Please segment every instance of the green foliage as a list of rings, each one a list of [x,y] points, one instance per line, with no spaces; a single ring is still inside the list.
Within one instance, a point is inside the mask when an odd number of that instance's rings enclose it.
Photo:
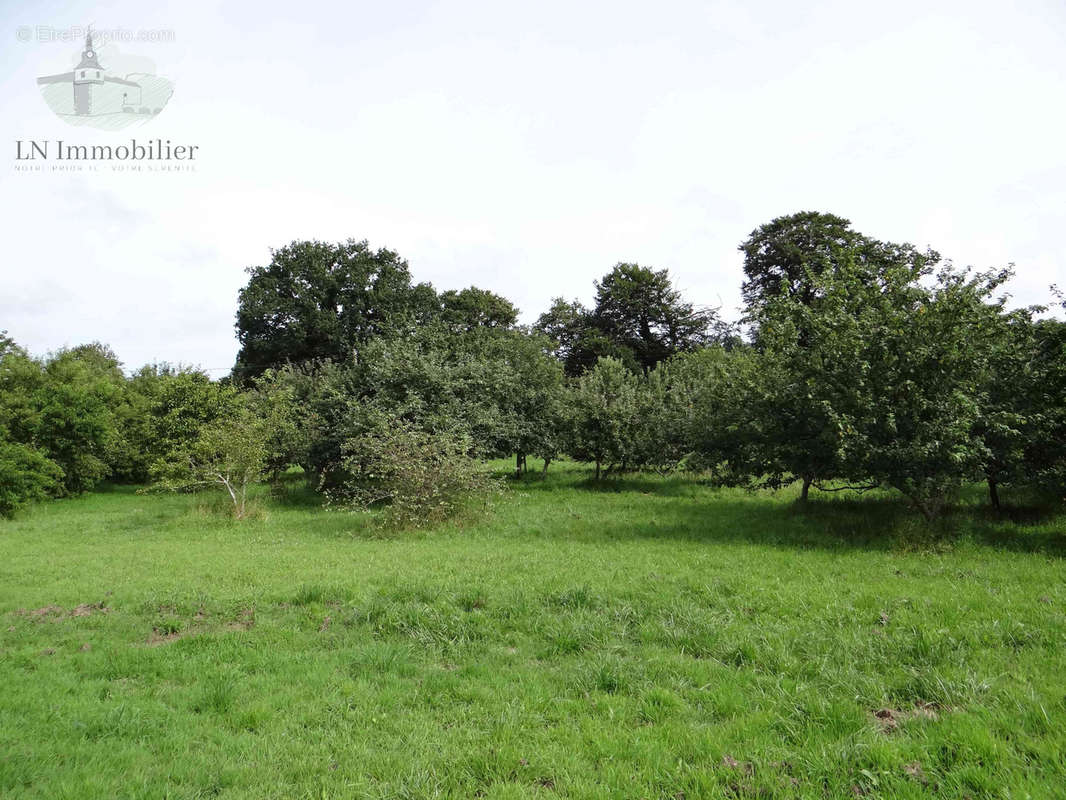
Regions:
[[[988,371],[996,336],[993,320],[998,304],[989,305],[989,298],[1010,276],[1009,270],[970,274],[948,268],[941,271],[934,286],[910,289],[911,306],[887,306],[879,316],[875,339],[867,342],[870,367],[868,410],[861,420],[854,450],[864,473],[903,492],[928,519],[935,518],[965,480],[975,477],[988,461],[988,448],[979,433],[982,413],[982,378]]]
[[[240,291],[236,325],[241,347],[234,373],[240,379],[255,377],[267,369],[318,359],[346,360],[359,345],[393,327],[407,327],[440,313],[436,293],[427,285],[412,286],[408,264],[396,253],[387,249],[371,250],[366,241],[349,240],[334,244],[315,241],[296,241],[272,253],[271,264],[249,268],[249,283]]]
[[[190,367],[158,364],[143,366],[126,381],[120,404],[115,408],[123,436],[123,446],[114,473],[117,480],[133,483],[142,483],[150,479],[153,464],[169,456],[197,438],[203,427],[235,412],[240,394],[235,387],[212,381],[204,372]]]
[[[858,394],[869,374],[869,364],[862,359],[867,337],[876,334],[876,321],[866,313],[878,304],[879,292],[860,273],[853,258],[842,256],[833,269],[807,275],[806,283],[794,295],[788,286],[748,309],[756,329],[760,367],[760,379],[750,384],[750,393],[742,399],[755,423],[750,430],[754,437],[749,472],[753,478],[760,477],[766,485],[777,486],[802,478],[806,490],[814,481],[845,477],[850,472],[847,431],[854,429],[852,419],[871,400]],[[907,274],[903,279],[906,285],[914,276]]]
[[[624,468],[635,464],[640,456],[638,429],[642,422],[640,398],[640,378],[632,372],[619,360],[607,357],[599,359],[594,367],[578,379],[569,399],[572,410],[572,442],[569,452],[576,458],[595,462],[596,479],[601,476],[601,467],[605,464]]]
[[[270,369],[254,381],[254,388],[247,396],[247,402],[254,415],[263,421],[268,432],[266,467],[275,483],[279,480],[281,473],[290,466],[306,462],[307,441],[301,423],[301,413],[297,403],[296,388],[286,375]]]
[[[54,494],[62,484],[63,474],[61,468],[39,451],[28,446],[8,440],[5,431],[0,427],[0,517],[11,517],[18,509],[31,502],[45,499]]]
[[[21,348],[8,339],[0,358],[0,424],[7,432],[10,439],[16,442],[33,444],[40,423],[39,397],[45,384],[45,376],[40,362],[33,359]]]
[[[854,252],[862,243],[861,235],[852,230],[848,220],[834,215],[816,212],[801,212],[777,218],[753,231],[738,249],[744,254],[744,270],[746,279],[742,287],[742,295],[749,315],[775,297],[785,294],[806,305],[811,305],[818,294],[816,283],[821,276],[833,273],[842,262],[853,260]]]
[[[491,427],[482,434],[490,446],[478,448],[485,455],[517,454],[521,462],[527,453],[551,461],[561,450],[564,436],[563,377],[561,365],[546,355],[548,343],[543,337],[519,331],[486,333],[466,339],[463,346],[468,352],[465,371],[469,388],[463,393],[466,406],[479,402],[488,402]]]
[[[757,398],[756,387],[765,385],[766,377],[762,362],[750,348],[709,347],[690,353],[681,354],[660,364],[648,375],[640,413],[643,461],[664,471],[681,468],[712,472],[719,483],[747,482],[752,459],[751,450],[757,422],[750,404]]]
[[[236,404],[225,414],[202,426],[193,438],[177,445],[151,467],[155,488],[170,491],[190,491],[205,488],[224,490],[231,501],[233,515],[240,520],[248,516],[248,490],[265,476],[268,465],[272,438],[271,421],[256,415],[246,402]]]
[[[1060,499],[1066,498],[1066,322],[1054,319],[1042,319],[1035,324],[1033,332],[1033,349],[1030,361],[1032,371],[1027,416],[1029,434],[1026,438],[1025,459],[1025,476]],[[1057,294],[1062,310],[1066,310],[1066,299]]]
[[[113,408],[118,404],[122,389],[122,374],[113,355],[101,345],[90,345],[58,352],[43,360],[33,359],[19,348],[9,345],[0,359],[0,428],[6,430],[8,440],[42,454],[62,470],[62,480],[51,489],[56,495],[72,495],[91,489],[110,473],[112,460],[120,442],[120,434]]]
[[[342,443],[377,428],[381,419],[397,419],[433,433],[459,427],[468,431],[479,456],[492,456],[518,452],[551,457],[559,450],[561,435],[561,369],[545,352],[546,342],[523,331],[482,327],[458,333],[440,323],[423,326],[408,335],[379,336],[362,347],[354,364],[327,363],[288,371],[284,379],[292,383],[297,404],[303,409],[301,427],[305,438],[308,469],[330,483],[329,473],[342,461]]]
[[[988,485],[990,501],[994,508],[1000,508],[999,487],[1024,485],[1038,480],[1040,469],[1034,457],[1044,441],[1052,436],[1048,426],[1049,418],[1041,400],[1047,375],[1038,340],[1038,328],[1033,318],[1036,308],[1023,309],[1007,312],[1002,302],[982,303],[975,311],[981,315],[980,325],[974,327],[984,344],[984,371],[978,383],[979,412],[973,432],[984,448],[980,470]]]
[[[101,358],[96,350],[92,349],[61,351],[44,364],[45,384],[38,396],[40,421],[35,441],[64,471],[64,489],[67,494],[76,494],[90,489],[110,474],[112,456],[121,436],[113,410],[119,402],[122,388],[122,376],[117,364]]]
[[[611,356],[633,371],[646,371],[675,354],[696,349],[727,335],[713,310],[696,310],[693,305],[684,301],[672,284],[666,270],[654,270],[635,264],[619,263],[596,284],[596,306],[590,311],[577,301],[569,302],[556,297],[551,308],[538,319],[536,328],[551,340],[553,352],[563,362],[567,375],[576,376],[595,365],[598,358]]]
[[[8,336],[6,330],[0,330],[0,358],[19,348],[12,338]]]
[[[517,321],[518,311],[510,301],[503,297],[486,290],[471,286],[460,291],[450,290],[441,293],[439,299],[441,306],[441,320],[453,332],[469,332],[479,328],[499,328],[504,329],[514,327]]]
[[[159,374],[157,384],[150,390],[150,438],[146,448],[148,453],[164,456],[197,437],[203,427],[232,415],[240,403],[240,394],[235,387],[214,382],[201,371],[179,369]]]
[[[802,289],[794,295],[789,285],[751,308],[768,384],[750,405],[760,424],[761,470],[778,483],[802,476],[805,483],[835,479],[892,486],[905,494],[928,519],[936,517],[964,480],[974,476],[987,460],[987,448],[979,434],[984,386],[996,338],[1001,304],[988,299],[1010,275],[1009,271],[970,275],[947,267],[929,284],[933,255],[917,253],[913,248],[856,239],[854,253],[834,251],[838,259],[831,270],[809,271]]]
[[[608,339],[631,352],[634,360],[644,371],[677,353],[693,350],[708,343],[712,324],[717,316],[711,311],[699,311],[683,300],[679,291],[674,288],[666,270],[654,270],[632,263],[619,263],[596,284],[596,303],[593,313],[593,323]]]
[[[366,510],[379,507],[383,509],[381,520],[387,527],[399,529],[428,526],[452,519],[482,503],[495,486],[495,482],[470,455],[472,444],[467,434],[454,430],[431,433],[398,420],[384,420],[377,429],[346,442],[343,449],[345,457],[342,466],[346,477],[327,492],[332,503]]]
[[[387,426],[409,428],[427,437],[469,435],[469,455],[483,459],[513,454],[519,478],[532,454],[548,463],[563,452],[610,469],[698,470],[722,484],[779,487],[800,479],[804,501],[810,488],[894,486],[932,520],[968,480],[985,479],[997,507],[999,485],[1049,488],[1060,499],[1066,490],[1066,323],[1036,318],[1037,308],[1011,311],[995,294],[1011,272],[969,273],[948,267],[935,274],[938,253],[869,238],[834,215],[804,211],[763,224],[743,243],[745,319],[752,338],[747,345],[713,313],[685,302],[664,271],[621,262],[597,283],[594,308],[557,299],[532,330],[517,325],[517,309],[506,298],[476,287],[438,293],[428,284],[413,285],[406,263],[390,250],[371,251],[365,242],[296,242],[274,253],[269,266],[252,268],[237,311],[242,348],[233,381],[213,382],[200,370],[147,366],[126,379],[112,350],[96,342],[35,360],[0,334],[0,424],[8,443],[22,447],[9,461],[29,464],[37,453],[59,468],[60,483],[34,482],[57,495],[84,492],[106,477],[136,483],[167,473],[176,487],[202,482],[205,465],[227,460],[220,435],[236,418],[256,421],[237,458],[278,480],[288,466],[299,463],[324,491],[349,483],[352,441],[380,441]],[[247,485],[239,468],[219,486]]]
[[[598,355],[622,355],[618,352],[608,353],[611,344],[601,335],[592,340],[595,333],[588,310],[577,300],[569,301],[557,296],[552,302],[551,307],[538,318],[535,329],[549,340],[551,354],[562,363],[568,376],[578,376],[594,364]]]

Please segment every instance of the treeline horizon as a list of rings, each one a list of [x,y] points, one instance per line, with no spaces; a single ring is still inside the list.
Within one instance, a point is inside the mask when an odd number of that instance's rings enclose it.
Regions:
[[[216,483],[232,489],[298,464],[329,498],[396,498],[376,484],[403,471],[397,463],[382,471],[382,440],[426,464],[425,486],[446,485],[461,461],[513,455],[519,475],[531,455],[549,463],[562,454],[595,464],[593,475],[642,469],[693,471],[721,484],[773,488],[799,481],[803,501],[812,488],[893,488],[929,521],[941,515],[966,481],[985,481],[994,507],[1004,486],[1027,487],[1058,503],[1066,490],[1066,323],[1043,315],[1065,303],[1052,286],[1047,305],[1009,308],[1005,288],[1013,267],[984,271],[956,268],[933,250],[872,239],[833,214],[800,211],[760,226],[738,247],[744,256],[743,310],[737,323],[685,299],[664,270],[621,261],[597,282],[592,306],[558,296],[532,325],[518,325],[518,310],[506,297],[478,287],[441,291],[415,280],[397,252],[352,239],[343,242],[295,241],[273,252],[270,264],[250,268],[235,314],[240,350],[231,374],[216,382],[197,367],[148,364],[127,376],[110,348],[97,342],[33,358],[4,335],[0,341],[0,514],[33,500],[84,492],[103,479],[185,488]],[[244,473],[218,482],[211,465],[232,461],[240,443]]]

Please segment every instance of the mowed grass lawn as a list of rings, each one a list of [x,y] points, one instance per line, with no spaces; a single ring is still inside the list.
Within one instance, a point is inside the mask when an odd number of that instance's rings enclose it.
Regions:
[[[978,489],[945,531],[931,533],[894,499],[818,496],[802,511],[788,492],[773,495],[714,489],[691,480],[632,477],[591,485],[584,468],[566,464],[508,487],[487,517],[464,527],[385,535],[366,525],[365,517],[317,509],[301,491],[264,503],[265,517],[240,524],[204,510],[204,497],[139,495],[126,487],[34,508],[0,530],[0,795],[15,798],[367,798],[1066,797],[1066,518],[1022,514],[1013,522],[980,511]]]

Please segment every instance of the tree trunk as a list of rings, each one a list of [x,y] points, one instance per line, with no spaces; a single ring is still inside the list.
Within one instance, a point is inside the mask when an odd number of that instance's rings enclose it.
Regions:
[[[936,512],[931,504],[922,502],[918,504],[919,509],[923,515],[927,523],[931,524],[936,518]]]
[[[998,491],[998,485],[996,480],[990,477],[987,480],[990,501],[993,508],[997,510],[1001,509]]]
[[[545,457],[544,462],[543,470],[543,474],[547,475],[548,468],[551,461],[551,457]]]
[[[523,468],[523,457],[521,452],[516,452],[516,457],[515,478],[517,479],[521,477]]]
[[[600,461],[597,459],[595,463],[595,478],[597,481],[600,479],[601,467]]]
[[[813,481],[813,476],[809,475],[804,475],[802,479],[803,481],[800,502],[805,504],[808,500],[809,492],[810,487]]]
[[[934,522],[938,514],[939,509],[934,498],[924,499],[916,495],[910,495],[912,501],[915,506],[921,513],[925,519],[926,523],[930,524]]]

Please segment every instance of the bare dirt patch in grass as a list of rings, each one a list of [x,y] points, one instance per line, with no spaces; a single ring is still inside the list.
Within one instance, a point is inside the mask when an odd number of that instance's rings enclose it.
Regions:
[[[111,609],[102,603],[94,604],[83,604],[78,606],[71,610],[70,616],[75,617],[83,617],[92,615],[94,613],[109,613]]]
[[[724,754],[722,760],[723,766],[741,771],[746,775],[750,776],[754,774],[755,768],[753,762],[740,762],[728,754]]]
[[[154,628],[151,634],[145,643],[146,647],[156,647],[169,644],[187,637],[193,636],[198,634],[199,630],[183,630],[164,633]]]
[[[927,784],[928,780],[926,777],[921,765],[919,761],[915,761],[904,765],[903,770],[907,776],[923,784]]]
[[[934,721],[938,720],[942,714],[949,710],[935,703],[928,703],[920,702],[911,709],[898,709],[882,708],[873,712],[873,716],[883,733],[889,733],[894,731],[907,721],[918,718]]]
[[[229,631],[246,631],[251,629],[255,624],[255,608],[246,608],[240,612],[237,619],[228,623],[224,628]],[[203,619],[198,613],[197,619]]]
[[[102,602],[93,604],[81,604],[68,611],[60,606],[52,604],[33,610],[19,609],[12,613],[18,616],[41,622],[48,620],[53,621],[66,617],[86,617],[96,613],[108,613],[112,610]]]
[[[20,609],[15,612],[16,615],[26,617],[37,620],[42,620],[52,616],[60,616],[65,612],[62,607],[55,605],[50,605],[32,610]]]
[[[255,607],[249,607],[240,611],[236,619],[224,623],[217,621],[213,624],[209,624],[210,615],[201,607],[195,614],[187,628],[185,622],[175,619],[153,627],[152,632],[145,643],[146,646],[153,647],[169,644],[184,638],[210,633],[227,632],[241,632],[250,630],[255,624]]]

